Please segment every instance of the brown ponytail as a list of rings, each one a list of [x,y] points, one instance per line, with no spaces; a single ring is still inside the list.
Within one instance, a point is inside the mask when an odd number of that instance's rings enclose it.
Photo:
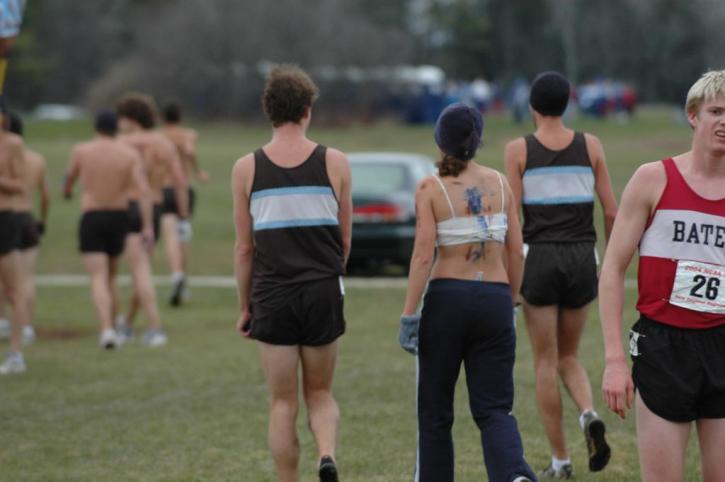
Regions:
[[[449,176],[457,177],[459,173],[463,171],[468,164],[468,160],[464,161],[457,158],[448,154],[444,154],[442,160],[437,164],[438,168],[438,173],[440,177]]]

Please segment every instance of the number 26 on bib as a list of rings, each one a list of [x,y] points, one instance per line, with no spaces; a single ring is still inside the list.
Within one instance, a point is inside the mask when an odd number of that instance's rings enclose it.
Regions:
[[[696,311],[717,314],[725,313],[725,267],[717,265],[692,261],[679,260],[678,263],[674,282],[669,302],[673,305]]]

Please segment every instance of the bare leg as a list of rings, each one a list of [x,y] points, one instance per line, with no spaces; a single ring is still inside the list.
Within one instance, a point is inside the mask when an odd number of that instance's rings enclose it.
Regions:
[[[670,422],[652,413],[637,394],[636,401],[636,424],[641,474],[643,482],[681,482],[683,478],[685,455],[691,424]],[[721,446],[718,457],[722,456]]]
[[[34,281],[34,277],[38,248],[32,248],[19,252],[20,258],[21,269],[23,273],[23,282],[28,315],[27,326],[31,325],[34,318],[34,306],[36,298],[36,290]]]
[[[700,447],[703,476],[704,482],[717,482],[722,481],[725,473],[725,457],[723,457],[723,447],[725,447],[725,419],[700,419],[696,422]]]
[[[164,214],[161,218],[161,227],[163,234],[165,251],[170,272],[172,273],[183,273],[184,271],[182,250],[178,235],[177,226],[177,216],[174,214]]]
[[[298,469],[300,449],[296,431],[296,420],[298,412],[298,370],[300,355],[300,350],[298,346],[284,346],[272,345],[259,342],[261,360],[271,398],[271,410],[268,434],[268,441],[277,469],[279,482],[298,482]]]
[[[318,347],[302,347],[301,352],[303,375],[303,391],[309,417],[309,425],[317,443],[320,457],[328,455],[334,459],[337,428],[340,415],[339,409],[332,393],[332,382],[336,362],[337,348],[337,341],[330,344]]]
[[[589,305],[575,309],[560,308],[559,312],[557,341],[558,345],[558,371],[570,395],[581,412],[593,409],[592,390],[586,371],[577,358],[577,353],[584,326],[586,322],[589,310]]]
[[[19,255],[17,251],[14,251],[0,257],[0,283],[3,287],[5,296],[10,303],[13,310],[11,322],[10,350],[14,352],[20,353],[22,344],[22,328],[28,323],[29,315],[27,309],[27,303],[25,299],[25,293],[21,285],[22,277]]]
[[[150,261],[148,252],[145,249],[140,234],[133,233],[127,236],[126,244],[127,254],[132,273],[134,292],[135,296],[137,296],[149,322],[149,328],[154,329],[161,329],[161,322],[156,300],[156,294],[152,279]]]
[[[558,383],[558,357],[557,334],[558,309],[557,305],[541,306],[534,306],[524,302],[524,311],[527,328],[533,351],[536,379],[536,395],[539,411],[549,442],[553,456],[559,459],[567,459],[568,455],[562,421],[562,403]]]
[[[109,266],[110,262],[108,256],[103,253],[87,253],[82,256],[84,265],[90,277],[91,288],[91,292],[96,311],[102,330],[112,330],[113,326],[110,287],[108,282],[110,269]]]

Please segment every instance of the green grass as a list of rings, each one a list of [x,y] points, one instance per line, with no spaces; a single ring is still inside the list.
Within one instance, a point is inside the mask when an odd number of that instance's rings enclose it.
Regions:
[[[133,344],[110,354],[96,348],[96,324],[88,291],[81,287],[40,287],[36,319],[40,340],[25,351],[30,371],[22,377],[0,378],[0,481],[273,481],[273,466],[266,446],[267,396],[254,343],[243,340],[234,332],[236,297],[233,289],[194,288],[191,304],[180,311],[161,306],[171,341],[165,349],[151,350]],[[334,389],[342,411],[338,455],[343,481],[410,481],[415,455],[415,361],[396,346],[397,320],[405,294],[403,289],[350,289],[346,298],[347,333],[342,339]],[[201,187],[199,208],[195,220],[192,274],[231,274],[233,234],[228,174],[235,159],[267,140],[270,131],[265,127],[219,123],[197,125],[201,133],[200,160],[213,177],[211,183]],[[60,184],[71,144],[91,135],[86,124],[27,123],[28,143],[48,158],[54,197],[48,235],[41,250],[40,273],[82,273],[81,262],[75,250],[79,197],[69,203],[59,200]],[[671,124],[670,112],[645,112],[630,125],[581,120],[573,125],[602,137],[617,195],[638,164],[686,150],[690,133],[688,128]],[[614,454],[605,472],[592,475],[586,471],[586,452],[573,404],[565,398],[567,436],[578,481],[626,481],[639,479],[633,417],[620,422],[601,404],[600,387],[603,358],[598,318],[594,309],[581,346],[582,359],[591,377],[597,407],[605,419]],[[339,128],[312,128],[312,138],[344,150],[403,150],[435,155],[430,127],[405,127],[387,123]],[[516,372],[516,410],[529,462],[537,469],[548,463],[549,451],[535,405],[531,352],[524,325],[520,320]],[[458,481],[486,480],[477,430],[469,414],[462,373],[456,400],[456,468]],[[514,126],[506,119],[488,118],[481,161],[500,169],[504,142],[529,130],[529,125]],[[315,450],[302,413],[299,424],[302,481],[314,481]],[[688,459],[688,480],[699,480],[696,446],[693,442]],[[629,290],[624,325],[634,323],[634,290]],[[165,273],[161,252],[156,253],[157,273]]]

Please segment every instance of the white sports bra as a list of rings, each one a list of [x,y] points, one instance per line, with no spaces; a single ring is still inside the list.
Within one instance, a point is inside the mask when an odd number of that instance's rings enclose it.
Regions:
[[[449,246],[472,243],[480,243],[488,241],[505,242],[507,227],[507,216],[505,212],[505,200],[502,177],[497,172],[502,194],[502,207],[500,212],[490,215],[463,216],[457,217],[451,201],[444,184],[438,175],[433,175],[441,187],[448,203],[452,217],[437,223],[437,246]]]

